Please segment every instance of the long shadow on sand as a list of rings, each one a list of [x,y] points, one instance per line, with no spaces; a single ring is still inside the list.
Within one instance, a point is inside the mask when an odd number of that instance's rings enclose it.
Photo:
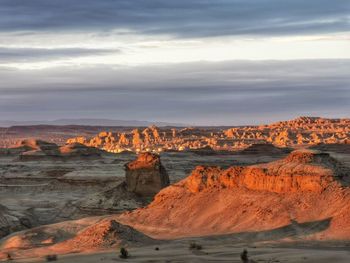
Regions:
[[[241,241],[245,242],[258,241],[267,241],[278,240],[286,238],[301,238],[305,236],[313,234],[326,230],[330,225],[332,218],[326,218],[326,219],[301,223],[294,221],[290,224],[285,226],[273,229],[264,231],[246,232],[235,233],[231,234],[202,237],[206,240],[211,241],[227,239],[238,242]]]

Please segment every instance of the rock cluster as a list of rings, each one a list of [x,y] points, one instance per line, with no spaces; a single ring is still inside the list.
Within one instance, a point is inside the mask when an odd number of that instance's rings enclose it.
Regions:
[[[144,197],[152,197],[156,194],[163,188],[169,185],[169,177],[165,169],[161,163],[159,155],[145,152],[138,155],[137,159],[125,165],[126,175],[126,180],[128,191],[132,192]]]
[[[171,150],[182,151],[198,149],[231,150],[240,150],[255,144],[264,144],[269,143],[281,147],[292,147],[298,145],[313,145],[321,143],[340,143],[344,144],[350,142],[350,119],[329,119],[314,117],[300,117],[294,120],[278,122],[268,125],[255,126],[235,127],[227,129],[201,128],[186,128],[182,129],[150,127],[143,130],[135,129],[129,132],[102,132],[92,138],[78,137],[70,139],[66,142],[71,143],[76,142],[106,150],[112,152],[132,151],[136,152],[149,151],[158,152]]]

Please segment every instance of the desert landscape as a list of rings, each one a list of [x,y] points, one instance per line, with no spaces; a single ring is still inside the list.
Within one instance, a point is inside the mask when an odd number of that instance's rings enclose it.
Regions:
[[[8,141],[14,142],[10,147],[0,149],[0,236],[0,259],[4,261],[25,262],[48,261],[50,256],[61,262],[110,262],[124,260],[135,262],[180,262],[184,261],[199,262],[242,262],[241,253],[245,248],[250,258],[256,262],[328,262],[335,259],[339,262],[348,262],[350,255],[348,251],[350,243],[350,143],[350,119],[331,119],[308,117],[301,117],[296,119],[262,126],[220,127],[199,127],[191,128],[173,127],[125,128],[121,132],[118,127],[104,130],[86,137],[79,136],[70,138],[63,132],[58,140],[56,133],[52,142],[47,142],[23,128],[20,136],[9,133],[2,135]],[[126,248],[129,254],[127,259],[119,258],[119,248]],[[51,137],[52,126],[43,138]],[[66,130],[64,126],[53,129]],[[67,137],[65,144],[59,142]]]
[[[175,0],[0,0],[0,262],[21,262],[110,263],[115,262],[176,263],[185,262],[278,263],[350,263],[350,0]]]

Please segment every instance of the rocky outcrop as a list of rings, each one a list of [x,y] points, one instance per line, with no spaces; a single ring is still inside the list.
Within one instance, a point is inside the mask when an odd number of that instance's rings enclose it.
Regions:
[[[163,188],[169,185],[169,177],[165,169],[161,163],[159,155],[154,154],[150,153],[142,153],[138,155],[137,159],[125,165],[126,175],[126,180],[128,191],[132,192],[144,197],[153,197],[157,193]]]
[[[197,167],[188,178],[164,189],[156,195],[153,202],[145,208],[140,209],[120,215],[118,219],[122,223],[127,223],[142,232],[155,238],[174,238],[248,232],[262,233],[264,231],[291,226],[292,228],[300,223],[312,225],[313,231],[306,229],[297,233],[298,238],[317,239],[350,239],[350,189],[348,185],[349,169],[327,154],[313,151],[295,151],[283,159],[269,163],[242,167],[234,167],[224,170],[218,167]],[[331,223],[322,224],[325,220]]]
[[[192,127],[180,129],[168,128],[160,128],[153,126],[143,129],[135,129],[128,132],[114,133],[105,131],[90,139],[82,137],[72,138],[68,142],[78,142],[112,152],[121,152],[125,150],[130,150],[136,152],[148,151],[150,152],[196,150],[211,148],[216,151],[235,151],[244,149],[250,146],[265,144],[270,144],[280,147],[293,147],[299,145],[307,146],[321,143],[328,144],[340,143],[343,144],[350,142],[350,119],[329,119],[314,117],[300,117],[293,120],[279,122],[267,125],[234,127],[229,129],[211,128],[194,128]]]
[[[266,164],[255,165],[246,167],[232,167],[226,170],[222,170],[216,167],[197,167],[187,179],[185,185],[193,193],[212,187],[227,188],[242,187],[254,190],[275,192],[279,193],[290,192],[299,192],[306,191],[321,192],[331,185],[329,184],[336,183],[341,180],[344,185],[349,181],[350,174],[350,170],[343,166],[328,154],[311,151],[295,151],[282,160],[277,161]]]

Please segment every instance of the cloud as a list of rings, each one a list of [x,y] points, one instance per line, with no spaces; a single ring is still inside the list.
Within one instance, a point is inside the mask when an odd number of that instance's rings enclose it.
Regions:
[[[292,118],[299,115],[316,115],[336,117],[347,117],[350,112],[350,78],[348,72],[350,60],[297,60],[295,61],[238,61],[211,63],[204,62],[141,67],[127,67],[113,68],[104,66],[83,68],[69,68],[34,71],[0,70],[1,83],[0,88],[0,110],[3,119],[20,119],[33,120],[38,119],[85,118],[139,119],[190,123],[197,124],[215,124],[226,125],[255,123]]]
[[[49,48],[51,49],[43,48],[12,48],[0,47],[0,63],[3,61],[7,63],[16,62],[24,62],[43,61],[60,59],[64,59],[76,57],[94,56],[99,55],[104,55],[114,53],[119,53],[119,50],[103,49],[98,49],[76,48]]]
[[[144,34],[165,34],[180,37],[199,37],[233,35],[281,35],[312,34],[350,31],[349,17],[350,5],[349,0],[283,0],[218,0],[214,2],[206,0],[184,0],[172,1],[152,0],[148,1],[138,0],[98,0],[53,0],[49,1],[41,0],[22,1],[18,0],[2,0],[0,7],[0,31],[49,31],[53,30],[70,31],[87,31],[104,32],[112,30],[129,30]]]

